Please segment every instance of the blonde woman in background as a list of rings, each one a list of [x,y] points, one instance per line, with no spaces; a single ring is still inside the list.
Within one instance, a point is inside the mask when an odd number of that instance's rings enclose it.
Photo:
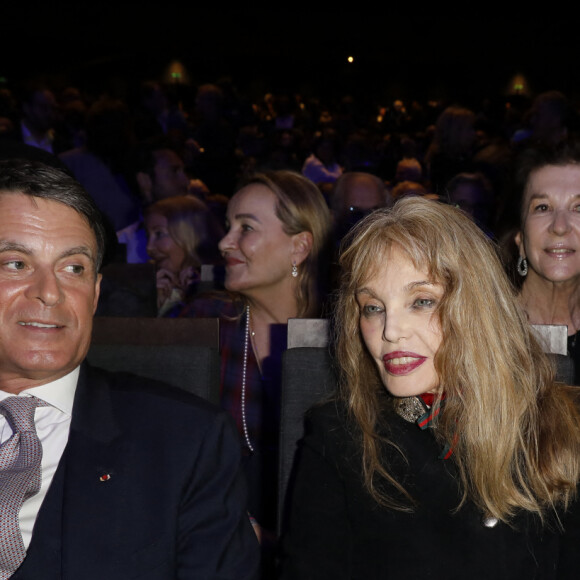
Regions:
[[[170,197],[156,202],[146,208],[144,216],[145,227],[147,234],[147,251],[156,268],[156,276],[158,315],[163,316],[178,304],[182,303],[193,284],[200,281],[200,265],[216,263],[220,258],[217,249],[217,244],[223,232],[216,219],[202,200],[190,195]]]
[[[227,233],[218,245],[226,266],[225,287],[227,292],[193,300],[181,311],[181,316],[220,317],[221,374],[221,404],[234,418],[241,436],[247,477],[249,482],[251,513],[266,530],[275,530],[276,516],[281,357],[286,347],[287,323],[290,318],[317,317],[321,312],[327,268],[326,252],[330,243],[331,222],[329,209],[319,189],[310,180],[290,170],[254,174],[232,197],[227,207]]]

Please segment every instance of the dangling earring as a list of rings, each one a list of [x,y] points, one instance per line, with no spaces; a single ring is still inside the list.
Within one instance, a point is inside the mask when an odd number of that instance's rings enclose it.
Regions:
[[[523,277],[527,276],[528,272],[528,268],[527,259],[522,257],[523,256],[519,256],[517,263],[517,271],[519,275]]]
[[[296,278],[298,275],[298,270],[295,262],[293,262],[292,266],[292,270],[291,272],[293,277]]]

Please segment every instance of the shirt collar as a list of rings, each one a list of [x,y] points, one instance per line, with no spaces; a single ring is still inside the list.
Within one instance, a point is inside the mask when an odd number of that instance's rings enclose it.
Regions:
[[[20,395],[34,396],[40,399],[64,413],[70,416],[72,415],[73,403],[80,370],[79,366],[68,374],[56,380],[46,384],[21,391]],[[12,395],[4,391],[0,391],[0,400]]]

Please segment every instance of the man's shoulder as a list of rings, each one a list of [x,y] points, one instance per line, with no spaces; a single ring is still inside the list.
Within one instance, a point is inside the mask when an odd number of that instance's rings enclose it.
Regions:
[[[129,416],[149,420],[153,417],[162,421],[165,417],[170,418],[172,424],[187,423],[194,420],[198,425],[212,423],[219,417],[223,416],[224,412],[215,405],[194,394],[162,382],[125,372],[110,372],[84,363],[79,381],[88,392],[98,389],[105,394],[110,402],[113,412],[125,413],[130,411]],[[127,421],[126,413],[123,420]]]

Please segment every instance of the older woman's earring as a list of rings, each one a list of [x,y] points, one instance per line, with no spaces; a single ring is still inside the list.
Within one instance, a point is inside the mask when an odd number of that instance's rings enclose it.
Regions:
[[[528,267],[527,260],[521,256],[519,256],[517,263],[517,271],[519,275],[523,277],[527,276],[528,272]]]
[[[292,267],[292,276],[296,278],[298,275],[298,270],[295,262],[293,262]]]

